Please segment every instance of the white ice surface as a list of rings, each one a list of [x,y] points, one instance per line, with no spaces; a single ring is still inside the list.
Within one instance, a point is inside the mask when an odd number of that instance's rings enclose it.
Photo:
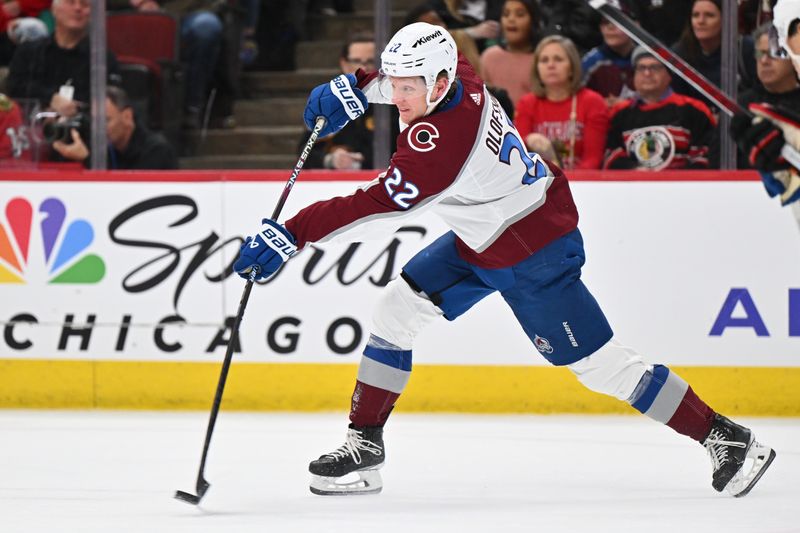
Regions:
[[[752,494],[738,500],[715,492],[710,485],[710,463],[702,446],[642,417],[394,415],[386,428],[387,457],[382,495],[322,498],[308,492],[307,461],[339,446],[345,437],[345,414],[250,414],[221,412],[212,443],[206,475],[212,486],[198,508],[172,499],[176,489],[192,492],[207,422],[207,413],[30,411],[0,411],[0,533],[57,532],[261,532],[265,533],[316,532],[608,532],[800,532],[800,492],[797,481],[800,470],[800,419],[745,419],[760,440],[776,448],[778,457]]]

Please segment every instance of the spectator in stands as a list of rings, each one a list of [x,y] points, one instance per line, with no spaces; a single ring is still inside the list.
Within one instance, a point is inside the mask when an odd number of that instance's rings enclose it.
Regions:
[[[701,101],[673,92],[670,87],[671,77],[668,69],[643,47],[637,47],[633,54],[634,73],[634,86],[639,96],[619,103],[613,109],[607,144],[608,153],[604,167],[614,169],[659,170],[666,169],[709,168],[709,145],[712,141],[716,126],[715,120],[708,107]]]
[[[158,1],[154,0],[106,0],[106,8],[107,12],[123,12],[138,11],[142,12],[157,11],[161,11],[161,7]]]
[[[499,20],[503,0],[429,0],[425,3],[437,13],[443,24],[436,24],[442,25],[450,30],[462,30],[476,42],[479,52],[497,43],[500,35],[500,25]]]
[[[13,55],[14,50],[19,43],[46,37],[50,33],[44,22],[37,17],[50,9],[51,0],[9,0],[0,4],[0,65],[8,65]]]
[[[53,36],[20,44],[13,56],[7,81],[9,95],[16,99],[37,99],[43,108],[49,108],[64,117],[73,117],[79,113],[88,113],[91,98],[90,87],[90,46],[88,34],[91,7],[90,0],[53,0],[52,9],[55,25]],[[107,69],[110,80],[116,82],[119,77],[117,60],[110,50],[107,55]],[[81,134],[89,136],[89,121],[85,119]]]
[[[185,80],[186,87],[183,126],[187,129],[197,129],[204,125],[203,116],[204,111],[210,116],[209,104],[214,103],[215,122],[226,129],[236,126],[233,114],[233,101],[239,91],[238,82],[243,58],[254,63],[259,49],[253,39],[259,11],[258,0],[242,0],[244,6],[240,8],[237,2],[213,0],[164,0],[157,4],[154,0],[107,0],[110,9],[118,9],[127,2],[130,7],[140,11],[163,10],[179,18],[180,28],[181,58],[187,65]],[[210,97],[212,84],[218,89],[215,103]],[[252,41],[244,48],[243,30]]]
[[[480,61],[480,70],[481,76],[487,85],[505,89],[515,106],[522,96],[531,90],[530,79],[533,63],[533,51],[540,38],[539,33],[543,22],[537,0],[506,0],[503,5],[501,21],[503,39],[500,44],[489,47],[482,53]]]
[[[772,23],[767,23],[757,28],[753,33],[753,38],[755,45],[755,54],[757,69],[757,76],[761,84],[741,94],[739,100],[740,104],[745,107],[754,102],[764,102],[774,105],[779,105],[791,109],[797,109],[800,104],[800,83],[789,58],[778,58],[770,56],[770,50],[768,33]]]
[[[134,112],[126,93],[120,88],[111,86],[107,88],[106,103],[106,112],[108,145],[108,169],[140,170],[157,169],[169,170],[178,168],[177,158],[173,149],[162,135],[150,131],[136,120]],[[72,142],[68,144],[60,140],[53,143],[53,148],[67,160],[81,162],[88,167],[90,159],[90,151],[77,130],[70,130]]]
[[[790,58],[775,58],[770,55],[770,50],[768,33],[771,26],[770,21],[755,30],[752,36],[755,43],[755,54],[758,78],[761,83],[740,95],[739,102],[745,109],[752,103],[766,103],[791,110],[797,110],[800,106],[800,84]],[[747,155],[739,151],[738,168],[747,168],[751,166],[747,160]]]
[[[691,16],[685,27],[680,39],[672,48],[693,67],[715,85],[719,87],[721,83],[721,65],[722,15],[721,0],[693,0],[691,11]],[[746,89],[753,83],[755,69],[752,39],[748,37],[739,41],[739,89]],[[701,100],[711,107],[711,102],[682,79],[674,78],[672,87],[675,91]],[[712,111],[717,109],[712,106]]]
[[[217,3],[217,14],[223,24],[220,53],[215,68],[206,105],[206,114],[209,118],[210,127],[235,128],[237,124],[234,113],[234,105],[241,92],[240,81],[242,70],[242,41],[243,29],[246,25],[246,12],[241,9],[241,0],[229,0],[221,4]]]
[[[33,153],[29,136],[18,104],[4,94],[0,93],[0,167],[16,166],[22,161],[31,161]]]
[[[205,107],[211,81],[216,69],[222,46],[224,26],[220,16],[216,11],[219,4],[216,0],[196,0],[188,2],[184,0],[165,0],[162,9],[180,18],[181,59],[187,63],[184,126],[190,129],[199,128],[202,124],[202,113]],[[131,0],[132,3],[139,0]]]
[[[255,37],[260,13],[261,0],[241,0],[241,6],[245,12],[244,21],[242,29],[242,42],[240,48],[240,59],[243,66],[249,66],[253,64],[258,56],[258,45]]]
[[[353,0],[311,0],[308,7],[312,13],[317,12],[326,16],[333,17],[340,13],[352,13],[354,10]]]
[[[743,0],[737,0],[738,8],[738,29],[740,34],[752,34],[757,28],[761,24],[772,18],[772,7],[778,1],[776,0]]]
[[[600,31],[603,37],[603,44],[590,50],[582,59],[583,80],[584,86],[598,93],[605,98],[609,109],[619,101],[633,96],[633,69],[631,61],[631,55],[636,45],[634,41],[611,21],[602,16],[599,25]],[[639,20],[636,12],[625,4],[620,4],[621,10],[634,20]]]
[[[581,87],[581,73],[580,60],[576,47],[567,37],[549,36],[541,40],[534,53],[534,66],[532,72],[532,92],[522,97],[517,106],[514,122],[529,149],[557,162],[565,169],[597,169],[602,165],[606,134],[608,129],[608,112],[602,96],[592,90]]]
[[[305,164],[306,168],[322,168],[340,170],[373,169],[373,142],[374,124],[373,111],[374,107],[369,107],[364,115],[352,121],[343,129],[317,142],[310,152]],[[368,73],[376,71],[374,36],[370,33],[364,32],[355,34],[345,43],[340,54],[339,65],[344,74],[354,73],[359,68]],[[305,145],[306,139],[302,138],[299,147],[300,151]],[[393,115],[393,123],[397,125],[397,119]],[[394,150],[394,139],[390,150]],[[397,135],[392,135],[393,140]]]
[[[598,30],[599,16],[584,0],[541,0],[540,3],[546,24],[543,35],[561,35],[570,39],[582,54],[602,43],[602,38]]]
[[[631,6],[636,9],[642,27],[662,43],[675,43],[680,37],[691,15],[693,0],[629,0]]]

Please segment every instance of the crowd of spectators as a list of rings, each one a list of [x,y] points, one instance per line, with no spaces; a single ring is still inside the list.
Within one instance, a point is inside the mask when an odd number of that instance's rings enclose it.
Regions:
[[[627,34],[580,0],[423,0],[405,16],[404,24],[423,21],[445,27],[513,120],[528,147],[570,169],[612,168],[646,170],[718,167],[721,133],[718,126],[719,111],[706,98],[634,42]],[[315,38],[309,30],[311,17],[333,17],[354,11],[353,0],[301,0],[285,3],[269,0],[105,0],[108,12],[159,12],[171,14],[178,22],[183,84],[173,89],[181,92],[183,128],[236,127],[232,101],[240,96],[239,79],[243,69],[294,69],[294,44]],[[20,109],[33,109],[47,120],[76,119],[75,136],[46,146],[46,159],[87,161],[89,122],[86,118],[91,95],[89,80],[89,46],[90,0],[9,0],[0,5],[0,64],[9,68],[0,101],[10,101],[1,118],[20,115]],[[721,0],[619,0],[611,2],[715,84],[720,85],[723,9]],[[762,1],[740,0],[738,16],[737,77],[740,103],[763,102],[796,109],[800,106],[800,84],[788,60],[769,56],[768,18],[761,17]],[[147,113],[133,107],[124,91],[112,90],[108,96],[110,162],[120,168],[145,168],[128,157],[144,145],[157,148],[152,166],[174,168],[179,145],[165,153],[162,137],[151,131]],[[350,169],[371,168],[374,119],[370,113],[334,136],[320,141],[307,161],[310,168]],[[376,43],[370,33],[354,32],[343,45],[339,66],[342,72],[376,69]],[[116,57],[109,51],[107,62],[110,88],[123,82]],[[15,128],[9,128],[1,144],[11,146],[3,154],[20,152]],[[112,137],[111,120],[117,129],[125,124],[125,143]],[[749,166],[746,156],[738,159],[739,168]]]
[[[528,148],[559,162],[565,168],[592,169],[606,168],[656,171],[661,169],[720,168],[720,139],[729,134],[717,126],[720,112],[705,96],[640,47],[616,25],[588,8],[586,2],[505,0],[500,7],[501,34],[497,44],[482,52],[480,72],[489,85],[508,91],[515,106],[514,121]],[[722,4],[720,0],[694,0],[682,1],[631,0],[611,2],[634,21],[670,48],[719,88],[721,81]],[[800,107],[798,80],[788,60],[769,57],[767,39],[768,17],[756,28],[763,2],[739,1],[738,23],[740,28],[735,55],[739,101],[745,107],[752,102],[766,102],[792,109]],[[740,154],[738,168],[749,168],[748,159]]]

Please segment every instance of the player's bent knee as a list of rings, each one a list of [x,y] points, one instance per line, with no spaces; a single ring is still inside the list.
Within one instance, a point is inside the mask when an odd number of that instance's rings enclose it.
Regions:
[[[583,385],[593,391],[609,395],[624,401],[630,401],[643,377],[653,368],[643,360],[642,356],[633,350],[624,346],[612,338],[609,342],[592,354],[574,363],[567,366],[576,376]]]
[[[373,317],[373,326],[372,333],[386,341],[404,350],[410,350],[415,337],[425,326],[436,318],[442,316],[442,312],[422,293],[415,292],[404,279],[398,277],[387,285],[378,301]]]

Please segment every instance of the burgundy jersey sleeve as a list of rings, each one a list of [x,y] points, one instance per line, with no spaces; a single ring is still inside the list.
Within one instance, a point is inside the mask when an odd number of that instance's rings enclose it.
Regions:
[[[480,122],[469,113],[480,113],[480,106],[471,101],[465,101],[463,85],[458,84],[451,103],[445,103],[437,113],[418,119],[407,126],[398,138],[396,151],[387,170],[370,183],[350,195],[317,202],[305,208],[286,222],[287,229],[296,237],[299,248],[310,242],[326,242],[334,239],[349,242],[382,236],[392,232],[421,210],[436,203],[444,192],[458,179],[475,143]],[[469,63],[466,79],[477,78]],[[462,62],[456,74],[461,75]],[[475,109],[464,109],[465,105]]]

